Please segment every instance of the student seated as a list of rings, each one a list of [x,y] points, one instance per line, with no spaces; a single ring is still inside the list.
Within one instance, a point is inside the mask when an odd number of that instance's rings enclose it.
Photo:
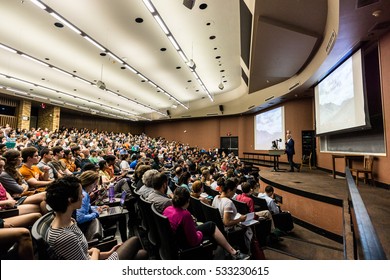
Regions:
[[[73,260],[80,259],[89,260],[112,259],[148,259],[147,252],[141,248],[141,243],[137,237],[133,237],[120,244],[114,246],[110,251],[102,252],[95,247],[88,249],[88,244],[84,235],[77,225],[76,221],[72,217],[73,212],[81,207],[83,196],[82,187],[78,178],[74,176],[67,176],[58,179],[48,186],[46,196],[47,204],[54,210],[55,216],[48,230],[47,241],[53,249],[55,254],[61,259]]]
[[[233,259],[248,259],[249,256],[241,253],[230,245],[224,236],[220,231],[214,222],[209,221],[197,226],[196,225],[190,213],[187,209],[190,202],[190,194],[186,188],[180,187],[174,191],[172,202],[173,206],[169,206],[163,211],[163,215],[167,217],[171,225],[173,231],[176,235],[179,245],[185,248],[198,246],[204,240],[213,240],[230,254]]]
[[[32,240],[30,233],[30,231],[25,227],[32,226],[35,221],[39,219],[41,215],[38,213],[33,213],[20,216],[16,216],[8,218],[2,219],[0,217],[0,244],[1,252],[4,253],[12,247],[16,243],[18,244],[17,251],[18,259],[27,260],[33,260],[34,256]]]

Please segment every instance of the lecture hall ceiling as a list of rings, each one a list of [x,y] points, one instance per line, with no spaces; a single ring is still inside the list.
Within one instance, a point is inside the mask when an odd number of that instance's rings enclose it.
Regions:
[[[196,0],[192,10],[185,6],[182,0],[152,0],[149,6],[142,0],[82,0],[44,0],[40,1],[0,0],[0,91],[7,94],[105,117],[140,121],[236,114],[258,111],[288,99],[311,95],[310,87],[326,74],[333,65],[363,40],[370,40],[388,31],[390,18],[390,1],[341,1],[340,8],[337,0],[202,0]],[[328,44],[332,37],[336,38],[334,46]],[[358,8],[359,2],[372,4]],[[379,16],[375,17],[371,13],[380,10]]]

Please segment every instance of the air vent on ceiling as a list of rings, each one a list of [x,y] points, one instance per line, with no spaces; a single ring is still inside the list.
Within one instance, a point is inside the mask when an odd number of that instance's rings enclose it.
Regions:
[[[290,91],[294,89],[300,85],[300,84],[298,81],[297,83],[290,87],[289,89]]]
[[[336,40],[336,32],[333,30],[329,39],[328,43],[326,47],[326,53],[329,53],[332,49]]]
[[[377,3],[380,1],[378,0],[357,0],[357,8],[361,8],[372,4]]]

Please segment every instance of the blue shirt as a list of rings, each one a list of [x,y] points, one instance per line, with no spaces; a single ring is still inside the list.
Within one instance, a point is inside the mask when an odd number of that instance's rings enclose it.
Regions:
[[[78,224],[80,224],[88,222],[94,219],[99,217],[99,213],[97,211],[97,206],[92,206],[91,207],[89,194],[83,189],[82,192],[83,196],[81,208],[76,210],[76,220]]]

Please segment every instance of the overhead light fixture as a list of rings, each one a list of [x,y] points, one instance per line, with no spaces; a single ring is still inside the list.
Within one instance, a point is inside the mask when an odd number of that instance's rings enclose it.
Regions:
[[[170,41],[183,60],[189,68],[190,68],[191,72],[195,72],[196,66],[195,62],[191,59],[189,60],[177,42],[159,14],[150,0],[143,0],[143,1],[145,5],[157,22],[160,27],[167,36]],[[213,98],[207,89],[198,75],[196,75],[197,80],[198,82],[202,87],[208,96],[211,101],[214,102]],[[184,0],[182,4],[191,9],[194,5],[195,4],[195,0],[191,0],[191,1]],[[179,104],[183,106],[184,107],[181,103]]]
[[[75,32],[80,35],[81,33],[82,32],[75,27],[60,16],[57,14],[53,12],[50,12],[50,16],[51,15],[58,20],[64,24],[68,27]]]
[[[104,48],[99,44],[93,40],[89,37],[85,35],[82,37],[84,38],[92,44],[98,48],[102,51],[105,51],[105,48]]]
[[[144,3],[150,12],[151,13],[153,14],[155,11],[153,4],[148,0],[143,0]]]
[[[26,58],[30,60],[40,64],[44,66],[47,66],[48,68],[49,65],[37,59],[27,55],[23,54],[21,54],[21,56]]]
[[[8,51],[13,53],[17,53],[17,51],[13,49],[2,44],[0,44],[0,48],[2,48]]]
[[[164,33],[168,35],[169,33],[169,31],[159,15],[154,15],[154,17],[161,28],[164,32]]]
[[[41,1],[35,0],[30,0],[31,2],[41,9],[45,10],[46,8],[47,7],[40,2]]]

